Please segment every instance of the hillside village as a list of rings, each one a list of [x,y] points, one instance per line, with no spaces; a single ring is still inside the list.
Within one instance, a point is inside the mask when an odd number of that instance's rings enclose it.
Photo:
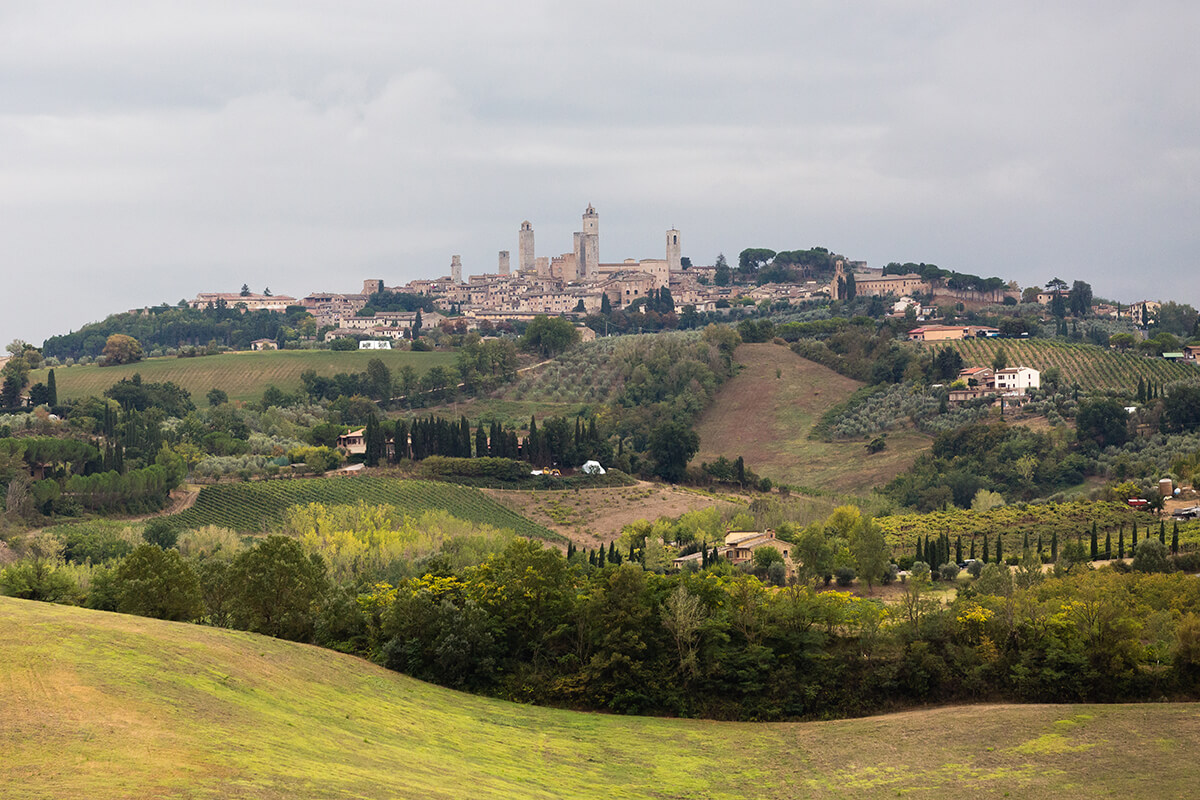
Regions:
[[[590,315],[642,305],[664,291],[673,309],[716,314],[734,304],[771,304],[870,297],[891,298],[890,314],[923,323],[909,330],[909,340],[930,342],[1005,335],[997,328],[977,325],[938,324],[944,304],[996,305],[1035,302],[1050,311],[1055,302],[1067,303],[1071,292],[1056,279],[1045,292],[991,279],[987,285],[964,288],[912,272],[897,274],[831,253],[826,264],[801,268],[795,280],[737,281],[719,279],[720,265],[698,265],[683,256],[682,231],[666,230],[663,257],[604,262],[600,257],[599,213],[588,205],[570,251],[553,256],[537,256],[533,224],[526,220],[519,226],[517,257],[514,263],[510,250],[499,250],[496,271],[464,275],[461,256],[453,255],[447,275],[389,286],[380,278],[365,279],[358,293],[319,291],[300,297],[279,294],[202,292],[186,304],[193,309],[221,307],[282,312],[291,307],[301,307],[314,318],[326,341],[344,337],[384,341],[411,338],[414,325],[430,328],[449,322],[466,330],[492,330],[497,324],[529,322],[539,315],[561,316],[581,321]],[[1128,321],[1142,330],[1150,325],[1162,307],[1160,301],[1144,300],[1124,305],[1101,302],[1088,305],[1091,317]],[[377,293],[400,294],[431,299],[436,312],[378,311],[368,316],[358,315]],[[1195,361],[1198,349],[1191,347],[1166,356]],[[258,340],[253,349],[277,347],[272,340]],[[579,325],[585,341],[595,334]]]

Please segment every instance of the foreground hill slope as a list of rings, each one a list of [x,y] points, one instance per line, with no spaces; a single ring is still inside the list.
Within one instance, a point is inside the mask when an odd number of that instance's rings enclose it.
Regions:
[[[341,654],[249,634],[0,598],[0,796],[13,800],[40,798],[698,798],[885,797],[914,792],[921,797],[1189,797],[1200,746],[1200,709],[1195,705],[1087,706],[988,706],[942,709],[826,723],[756,724],[618,717],[529,707],[469,696],[421,683]]]
[[[930,446],[931,438],[914,431],[889,432],[887,450],[868,456],[862,442],[826,442],[808,439],[810,431],[828,409],[846,400],[862,384],[797,355],[785,347],[769,344],[741,344],[734,355],[742,369],[718,391],[714,404],[704,413],[697,426],[701,448],[692,463],[710,462],[723,455],[732,460],[740,455],[755,472],[774,481],[843,493],[859,493],[881,485],[910,468],[917,455]]]

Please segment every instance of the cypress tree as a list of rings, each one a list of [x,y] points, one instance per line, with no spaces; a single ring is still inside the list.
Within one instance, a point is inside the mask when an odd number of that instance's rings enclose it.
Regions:
[[[475,438],[475,453],[476,457],[481,458],[485,457],[489,455],[488,442],[488,438],[481,421],[476,429]]]
[[[605,549],[602,545],[598,550],[597,567],[604,567],[606,564],[606,553]]]
[[[982,559],[983,563],[989,563],[989,547],[988,534],[984,533],[983,537],[982,554]]]
[[[56,384],[55,371],[54,369],[49,369],[47,377],[47,381],[48,403],[52,408],[58,404]]]
[[[972,536],[970,544],[970,559],[976,559],[976,543],[975,538],[976,537]]]
[[[1003,564],[1003,541],[1002,534],[998,533],[996,541],[996,564]]]
[[[708,552],[707,542],[705,541],[702,545],[701,551],[702,557],[702,568],[707,568],[709,563],[708,558],[709,553]]]
[[[1160,520],[1160,527],[1159,536],[1160,542],[1164,545],[1166,545],[1165,526],[1165,521]]]
[[[1124,559],[1125,555],[1125,546],[1123,524],[1119,527],[1118,550],[1118,558]]]
[[[963,552],[961,535],[956,536],[955,551],[955,562],[961,564],[963,561]]]
[[[1028,531],[1025,531],[1023,537],[1023,548],[1022,546],[1023,551],[1029,551],[1029,536]]]
[[[590,566],[596,566],[595,555],[595,551],[589,548],[588,553],[588,562]]]
[[[1093,525],[1091,530],[1090,547],[1090,556],[1092,560],[1098,560],[1098,554],[1097,523],[1093,520]]]
[[[610,543],[608,554],[608,562],[615,564],[620,564],[620,557],[617,553],[615,547],[615,541]]]
[[[633,541],[631,541],[629,547],[628,560],[631,562],[635,561],[635,550]]]
[[[1057,563],[1058,557],[1058,536],[1057,531],[1052,531],[1051,552],[1051,560]]]
[[[569,563],[575,551],[573,542],[569,540],[566,557]]]
[[[1132,525],[1131,553],[1136,553],[1136,550],[1138,542],[1138,538],[1137,525],[1135,520]]]
[[[1111,531],[1106,532],[1106,538],[1104,556],[1105,560],[1111,560],[1112,556],[1112,550]]]
[[[458,446],[460,451],[459,456],[469,458],[472,456],[472,437],[469,423],[463,415],[460,420],[459,429],[459,439]]]
[[[1043,541],[1042,534],[1039,532],[1037,542],[1037,553],[1040,561],[1043,552]]]
[[[1171,551],[1173,555],[1178,555],[1179,549],[1179,528],[1178,521],[1174,521],[1173,528],[1171,546]]]

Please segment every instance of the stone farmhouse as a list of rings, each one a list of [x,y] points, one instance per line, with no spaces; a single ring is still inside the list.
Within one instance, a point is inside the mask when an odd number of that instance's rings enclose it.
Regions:
[[[194,309],[202,309],[208,307],[216,307],[222,304],[229,308],[236,308],[239,304],[245,306],[245,310],[250,311],[266,310],[276,312],[283,312],[290,306],[298,305],[296,298],[285,295],[269,295],[250,293],[246,294],[214,292],[210,293],[199,293],[194,300],[188,301],[188,305]]]

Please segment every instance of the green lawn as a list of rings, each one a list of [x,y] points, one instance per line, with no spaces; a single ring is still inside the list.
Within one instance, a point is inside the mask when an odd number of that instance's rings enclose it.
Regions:
[[[1189,798],[1195,795],[1194,765],[1200,753],[1200,709],[1194,704],[1091,706],[991,706],[944,708],[856,720],[782,724],[731,723],[615,716],[529,707],[465,695],[412,680],[347,655],[243,633],[0,598],[0,793],[6,800],[152,798],[357,798],[688,799],[917,797],[924,798]]]
[[[55,368],[58,397],[63,400],[98,395],[120,380],[139,373],[146,382],[172,381],[191,393],[193,402],[203,407],[206,393],[213,388],[223,389],[233,401],[251,401],[260,399],[265,389],[272,384],[286,392],[296,392],[302,387],[301,372],[311,369],[326,377],[339,373],[362,373],[372,358],[380,358],[394,373],[405,365],[412,365],[420,375],[433,366],[453,366],[456,356],[448,352],[292,350],[279,351],[238,352],[193,358],[157,358],[130,365],[103,368],[93,365]],[[31,373],[30,383],[45,382],[47,370],[41,369]]]

